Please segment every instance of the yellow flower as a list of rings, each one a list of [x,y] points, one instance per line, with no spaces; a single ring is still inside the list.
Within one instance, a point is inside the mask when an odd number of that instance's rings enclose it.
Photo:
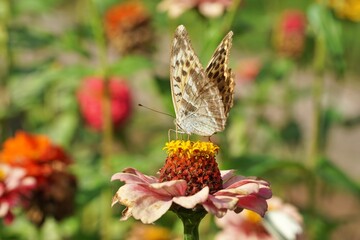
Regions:
[[[358,0],[330,0],[329,3],[330,7],[332,7],[337,15],[341,18],[347,19],[352,21],[356,21],[356,22],[360,21],[360,1]]]

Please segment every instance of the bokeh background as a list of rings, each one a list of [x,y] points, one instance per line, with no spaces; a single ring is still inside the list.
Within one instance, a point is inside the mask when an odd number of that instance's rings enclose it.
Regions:
[[[181,24],[187,28],[195,50],[205,67],[221,38],[231,29],[234,33],[230,62],[236,80],[235,103],[230,113],[225,131],[210,138],[221,148],[218,158],[220,169],[236,169],[240,175],[261,177],[272,183],[273,194],[296,206],[304,218],[304,233],[301,239],[360,239],[360,189],[359,185],[360,167],[360,67],[360,2],[356,0],[301,1],[225,0],[202,1],[190,0],[134,1],[94,0],[0,0],[0,139],[2,146],[0,161],[5,162],[6,142],[25,133],[31,136],[44,135],[73,161],[71,165],[66,162],[66,176],[45,177],[45,192],[53,197],[42,197],[37,204],[41,206],[51,203],[60,213],[67,206],[72,206],[70,211],[60,216],[53,210],[37,208],[35,212],[20,206],[14,208],[15,219],[9,224],[0,223],[0,239],[181,239],[182,226],[173,213],[168,213],[154,225],[146,226],[132,219],[124,222],[119,221],[122,209],[118,206],[110,207],[112,196],[120,186],[120,182],[110,182],[111,175],[127,167],[132,167],[154,176],[164,162],[166,154],[162,149],[168,140],[168,129],[174,129],[174,118],[137,106],[140,104],[174,116],[169,80],[169,61],[172,38],[176,27]],[[220,230],[212,216],[207,216],[200,226],[201,239],[213,239]],[[19,140],[12,143],[15,152],[25,150],[24,144]],[[59,200],[63,205],[56,205],[58,192],[70,197]],[[54,160],[65,159],[57,155]]]

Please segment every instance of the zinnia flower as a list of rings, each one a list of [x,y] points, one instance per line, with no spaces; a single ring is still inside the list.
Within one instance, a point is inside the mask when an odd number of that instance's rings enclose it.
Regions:
[[[0,218],[2,218],[6,224],[10,224],[13,221],[14,217],[12,210],[15,206],[26,204],[25,198],[29,197],[31,191],[35,186],[36,183],[34,178],[26,176],[26,172],[24,168],[13,167],[7,164],[0,164]]]
[[[143,5],[139,2],[129,2],[120,4],[112,7],[106,12],[104,21],[106,34],[110,42],[120,53],[125,54],[136,52],[149,52],[151,43],[153,37],[152,35],[151,20],[150,16],[147,12]]]
[[[132,216],[136,219],[140,220],[144,223],[152,223],[157,220],[170,209],[178,214],[185,209],[189,214],[203,211],[212,213],[218,217],[224,216],[228,210],[233,211],[240,212],[244,209],[250,209],[264,216],[267,209],[266,199],[271,198],[271,192],[269,185],[266,181],[234,175],[234,170],[220,171],[216,162],[215,156],[219,149],[219,147],[209,142],[200,142],[182,141],[178,140],[169,142],[165,145],[168,155],[165,164],[159,171],[159,177],[147,176],[132,168],[127,168],[122,172],[113,175],[112,180],[119,180],[125,182],[124,186],[120,187],[113,199],[112,205],[117,203],[126,206],[121,220],[125,220]]]
[[[21,131],[16,133],[15,137],[7,139],[4,143],[2,151],[0,153],[0,162],[6,163],[13,166],[24,168],[28,176],[32,176],[36,178],[38,183],[39,183],[45,178],[51,175],[54,170],[62,170],[67,165],[71,163],[71,160],[68,155],[64,152],[62,148],[51,143],[51,142],[46,136],[40,135],[34,135]]]
[[[91,127],[96,130],[102,129],[103,122],[102,117],[103,117],[102,108],[102,100],[104,89],[104,82],[101,78],[95,77],[87,77],[83,82],[77,94],[81,112],[87,124]],[[110,78],[109,85],[109,90],[111,105],[111,119],[114,126],[118,127],[122,126],[129,117],[131,112],[131,96],[129,88],[123,79],[117,78]]]
[[[352,21],[359,22],[360,20],[360,1],[358,0],[329,0],[329,4],[334,10],[337,16],[341,18],[347,19]]]
[[[216,224],[223,229],[216,237],[217,240],[238,240],[242,239],[265,240],[287,239],[292,240],[298,239],[302,232],[302,217],[294,206],[284,203],[279,197],[273,197],[268,201],[269,209],[263,220],[256,212],[245,210],[239,214],[235,214],[232,212],[228,212],[222,219],[216,219]]]
[[[290,57],[297,57],[301,55],[303,51],[305,43],[306,17],[302,11],[296,10],[286,10],[282,15],[280,21],[276,27],[274,31],[273,39],[275,47],[279,53],[285,56]]]
[[[224,12],[231,4],[231,0],[163,0],[158,6],[160,11],[168,12],[168,15],[172,18],[177,18],[186,11],[193,8],[197,8],[201,14],[207,17],[212,18],[216,17],[221,16]]]
[[[28,204],[24,207],[30,220],[34,223],[39,226],[44,222],[47,216],[52,216],[59,220],[71,214],[73,207],[76,188],[76,180],[74,176],[67,172],[67,168],[71,161],[68,155],[63,151],[61,147],[54,145],[46,136],[38,135],[34,135],[24,132],[17,132],[15,137],[7,139],[4,143],[3,148],[0,154],[0,161],[9,165],[23,168],[26,175],[32,177],[36,180],[36,184],[32,190],[31,195],[28,200]]]

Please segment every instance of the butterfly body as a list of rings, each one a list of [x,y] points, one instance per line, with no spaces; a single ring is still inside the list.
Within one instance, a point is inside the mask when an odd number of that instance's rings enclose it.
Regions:
[[[231,47],[231,42],[232,32],[228,33],[216,49],[206,69],[204,70],[192,47],[186,30],[184,26],[180,25],[176,30],[172,47],[170,63],[170,76],[171,82],[172,98],[176,115],[175,124],[183,131],[188,134],[196,134],[202,136],[210,136],[217,132],[223,131],[225,127],[229,111],[233,104],[233,96],[234,82],[231,70],[228,66],[229,51]]]

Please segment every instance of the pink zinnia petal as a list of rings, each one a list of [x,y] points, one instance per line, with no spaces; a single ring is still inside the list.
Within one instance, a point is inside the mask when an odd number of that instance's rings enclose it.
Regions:
[[[251,210],[258,213],[259,215],[264,216],[264,215],[267,210],[268,206],[265,198],[259,198],[258,196],[254,195],[249,195],[247,196],[239,197],[239,202],[238,200],[237,206],[238,208]]]
[[[233,188],[227,188],[219,191],[214,194],[215,195],[248,195],[253,193],[257,193],[259,190],[259,185],[255,183],[246,183],[248,184],[237,186],[239,187]]]
[[[171,196],[183,196],[185,193],[187,186],[187,184],[185,180],[174,180],[170,181],[161,183],[154,183],[149,186],[150,188],[154,188],[152,189],[159,194]]]
[[[228,209],[221,209],[217,208],[214,204],[210,199],[214,198],[213,196],[209,195],[209,201],[204,202],[202,205],[206,211],[214,215],[219,218],[223,217],[226,214],[227,210]]]
[[[221,209],[226,209],[231,210],[235,209],[236,205],[238,201],[239,200],[235,197],[223,196],[211,196],[210,198],[209,196],[209,201],[211,201],[216,208]]]
[[[118,202],[125,206],[129,208],[124,214],[121,220],[125,220],[132,215],[135,219],[139,219],[144,223],[150,223],[155,221],[161,217],[170,207],[172,203],[172,196],[162,196],[151,191],[146,187],[141,185],[133,184],[126,184],[119,189],[114,197],[112,205]]]
[[[128,184],[134,184],[138,183],[139,184],[143,183],[144,184],[148,184],[157,182],[157,179],[154,177],[149,176],[145,175],[138,171],[132,168],[125,168],[121,173],[117,173],[112,176],[111,181],[118,180],[123,181]]]
[[[176,197],[172,200],[176,203],[181,206],[189,209],[193,208],[198,204],[202,203],[206,201],[209,195],[209,189],[210,188],[206,187],[202,189],[202,190],[191,196],[188,196]]]

